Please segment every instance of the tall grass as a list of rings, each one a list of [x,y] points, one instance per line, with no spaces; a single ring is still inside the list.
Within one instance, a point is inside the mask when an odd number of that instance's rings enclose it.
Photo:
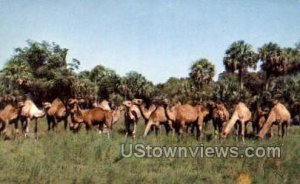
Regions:
[[[120,153],[120,145],[125,142],[132,143],[131,139],[125,140],[124,134],[121,134],[123,127],[122,121],[114,127],[114,132],[111,140],[105,135],[100,135],[95,130],[88,133],[83,129],[77,134],[62,130],[62,124],[60,132],[56,133],[48,133],[46,130],[46,122],[43,120],[39,122],[40,127],[39,132],[40,132],[39,139],[27,138],[20,137],[14,140],[0,141],[0,182],[3,183],[233,183],[237,182],[244,183],[297,183],[300,179],[299,171],[300,161],[300,127],[291,127],[288,137],[281,139],[274,137],[269,140],[260,141],[247,139],[245,145],[235,141],[235,138],[229,138],[223,145],[254,146],[282,145],[283,154],[281,159],[259,158],[145,158],[123,158]],[[152,133],[145,139],[139,138],[135,141],[155,145],[162,145],[173,146],[177,145],[186,146],[195,146],[200,144],[194,137],[188,136],[183,140],[179,142],[174,137],[165,135],[163,128],[161,136],[156,136]],[[219,145],[218,141],[212,139],[208,141],[201,141],[205,146],[212,145]],[[144,127],[144,123],[139,121],[138,130],[138,137],[141,137]]]

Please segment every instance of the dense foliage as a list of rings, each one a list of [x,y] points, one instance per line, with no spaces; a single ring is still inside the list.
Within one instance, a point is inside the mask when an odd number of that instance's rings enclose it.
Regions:
[[[253,97],[266,95],[270,98],[279,98],[287,103],[293,101],[299,101],[300,78],[297,74],[300,69],[300,43],[296,44],[295,47],[281,48],[277,43],[269,43],[265,44],[255,52],[250,44],[240,41],[232,43],[226,51],[223,60],[226,71],[221,73],[217,81],[213,81],[215,74],[215,67],[211,62],[204,58],[195,61],[190,68],[189,76],[185,78],[179,78],[171,77],[166,82],[155,85],[141,74],[135,71],[130,71],[124,76],[120,76],[113,70],[99,64],[89,71],[84,71],[78,72],[80,65],[80,61],[76,59],[67,62],[68,49],[64,48],[55,43],[28,41],[26,47],[22,48],[16,48],[14,54],[5,65],[0,74],[0,96],[7,98],[26,95],[31,97],[39,104],[46,99],[51,100],[58,96],[64,99],[72,97],[92,98],[101,100],[106,99],[118,104],[125,99],[139,98],[150,99],[165,97],[169,97],[174,101],[180,101],[184,103],[200,103],[206,100],[218,100],[225,101],[229,104],[233,104],[240,100],[247,101]],[[257,63],[261,63],[260,68],[256,69]],[[252,67],[252,71],[248,70]]]

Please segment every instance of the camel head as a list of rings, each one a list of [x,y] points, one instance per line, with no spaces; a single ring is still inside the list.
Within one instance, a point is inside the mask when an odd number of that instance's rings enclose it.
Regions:
[[[10,104],[6,106],[2,112],[8,113],[7,114],[8,116],[10,121],[15,120],[17,119],[19,114],[18,109],[17,109],[11,105]]]
[[[114,110],[112,114],[113,118],[112,124],[113,124],[117,123],[120,118],[122,112],[126,110],[125,109],[124,106],[120,106],[118,107]]]
[[[122,104],[127,108],[129,108],[134,104],[132,102],[127,100],[126,102],[125,100]]]
[[[68,105],[70,106],[76,104],[78,104],[78,100],[74,98],[70,98],[68,101]]]
[[[202,114],[204,118],[209,114],[209,110],[207,108],[203,107],[201,109]]]
[[[51,103],[49,102],[45,102],[43,103],[42,104],[44,109],[47,110],[51,108]]]
[[[212,109],[216,107],[216,103],[215,102],[210,100],[210,101],[207,102],[207,107],[210,109]]]
[[[22,100],[20,103],[19,101],[17,105],[18,107],[19,108],[25,107],[24,106],[25,104]]]
[[[170,104],[170,100],[166,98],[163,99],[163,104],[168,105]]]
[[[132,103],[136,105],[141,105],[144,101],[141,99],[134,99],[133,98]]]
[[[73,98],[70,98],[68,101],[68,108],[71,114],[74,114],[78,106],[78,100]]]

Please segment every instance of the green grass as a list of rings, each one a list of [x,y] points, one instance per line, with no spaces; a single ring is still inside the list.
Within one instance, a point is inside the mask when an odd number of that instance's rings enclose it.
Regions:
[[[96,132],[87,132],[83,129],[77,134],[61,130],[59,133],[47,133],[45,120],[41,120],[39,124],[40,135],[38,140],[20,137],[14,140],[0,141],[0,182],[3,183],[235,183],[241,174],[248,174],[252,183],[297,183],[300,179],[299,171],[300,161],[300,127],[291,127],[288,137],[281,139],[274,137],[269,140],[259,141],[247,139],[245,145],[237,142],[231,136],[223,145],[254,146],[282,145],[283,154],[281,159],[259,158],[163,158],[122,158],[120,152],[120,144],[125,142],[124,135],[120,133],[123,127],[122,121],[115,126],[112,138],[108,139],[106,135],[100,135]],[[139,122],[138,127],[138,139],[135,141],[155,145],[165,145],[169,146],[182,145],[195,146],[201,144],[194,137],[188,136],[183,140],[179,142],[171,136],[167,137],[164,132],[163,127],[161,136],[156,137],[154,133],[150,134],[145,141],[140,138],[143,132],[144,126],[144,122]],[[213,140],[201,142],[206,146],[211,145],[219,145],[218,141]],[[62,129],[62,123],[59,127]]]

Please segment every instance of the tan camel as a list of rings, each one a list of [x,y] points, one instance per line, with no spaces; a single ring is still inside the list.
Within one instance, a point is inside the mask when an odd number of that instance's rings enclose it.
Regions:
[[[229,113],[227,109],[223,103],[216,103],[212,101],[210,101],[207,106],[209,110],[209,115],[208,115],[211,120],[212,120],[214,128],[214,134],[220,136],[221,133],[223,128],[224,128],[225,123],[229,120]]]
[[[110,106],[109,107],[109,102],[106,100],[101,101],[99,104],[96,100],[93,104],[92,103],[93,107],[99,107],[103,109],[104,110],[111,111],[112,110]]]
[[[20,118],[23,129],[24,134],[25,132],[25,137],[27,137],[28,136],[30,123],[33,120],[35,120],[35,126],[34,130],[36,138],[37,138],[37,130],[38,132],[37,120],[45,116],[45,112],[37,108],[37,107],[33,102],[33,101],[28,99],[24,102],[19,102],[18,105],[20,109],[20,111],[19,118]]]
[[[153,104],[151,104],[147,110],[146,105],[142,99],[133,99],[132,101],[132,105],[133,104],[138,106],[141,113],[145,121],[145,123],[149,120],[150,116],[152,113],[153,112],[156,110],[157,106]]]
[[[246,130],[246,126],[247,124],[251,119],[251,113],[247,106],[244,103],[240,102],[236,105],[236,106],[233,114],[230,120],[228,121],[223,129],[221,136],[222,139],[225,139],[232,129],[238,120],[240,126],[239,130],[236,127],[236,134],[238,138],[239,132],[242,138],[243,143]]]
[[[174,126],[179,127],[179,135],[183,135],[184,130],[186,130],[188,125],[197,125],[198,129],[197,130],[197,137],[200,137],[200,134],[204,132],[202,132],[203,121],[205,117],[208,113],[207,109],[200,105],[192,106],[188,104],[180,105],[182,104],[177,104],[172,107],[173,108],[166,107],[166,113],[168,117],[168,119],[172,121],[174,125]]]
[[[7,104],[9,105],[6,105],[4,109],[0,112],[0,119],[2,123],[2,125],[1,130],[0,128],[1,133],[6,133],[7,128],[10,123],[16,120],[17,120],[19,112],[17,108],[13,107],[11,104]],[[18,125],[16,121],[15,124],[16,132],[18,132]]]
[[[289,112],[286,107],[282,104],[278,102],[275,102],[275,104],[271,110],[266,121],[263,126],[258,135],[259,139],[263,139],[266,133],[271,130],[272,125],[274,124],[278,125],[278,136],[280,136],[280,128],[281,130],[281,136],[283,137],[285,133],[287,136],[287,130],[290,125],[291,120],[291,116]]]
[[[137,127],[137,123],[140,118],[142,115],[142,114],[138,106],[132,103],[132,101],[127,101],[129,100],[125,101],[124,100],[123,104],[125,107],[124,119],[125,127],[125,134],[126,138],[130,133],[135,140],[136,131]],[[130,131],[130,126],[133,125],[133,129],[134,130]]]
[[[58,98],[56,98],[56,99],[51,102],[53,103],[45,102],[44,101],[43,105],[47,115],[48,131],[57,129],[57,126],[60,121],[64,121],[64,128],[67,129],[68,121],[68,113],[66,108],[63,102]]]
[[[155,108],[155,109],[151,114],[146,124],[146,126],[143,137],[146,137],[152,126],[155,126],[158,132],[160,132],[160,126],[163,125],[165,126],[167,134],[168,134],[169,130],[170,129],[174,135],[174,130],[172,122],[167,116],[165,107],[164,107],[161,105],[160,105]]]

